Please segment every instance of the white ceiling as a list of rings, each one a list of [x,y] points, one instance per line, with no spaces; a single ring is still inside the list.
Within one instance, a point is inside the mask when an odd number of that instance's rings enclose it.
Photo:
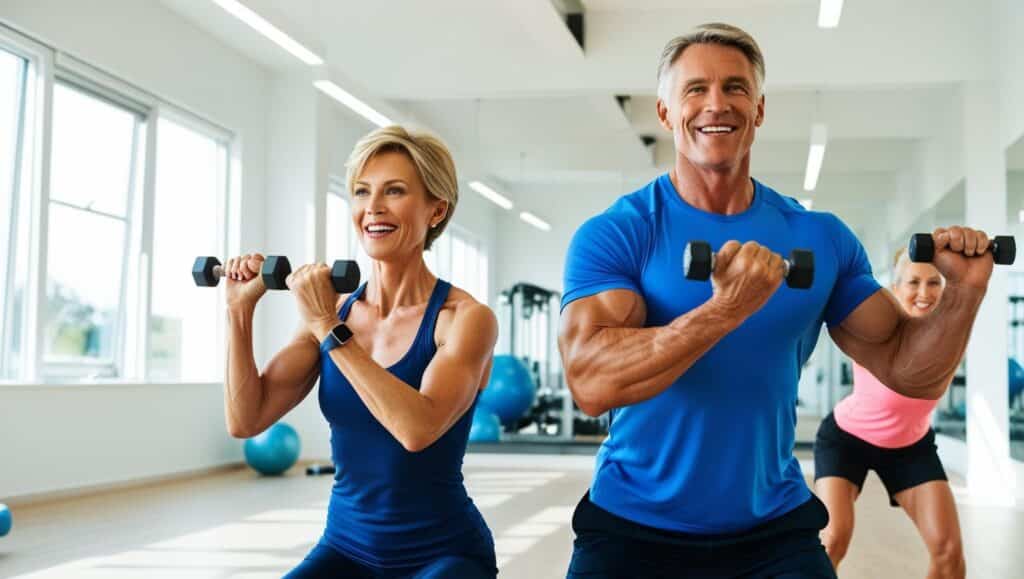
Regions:
[[[802,184],[811,122],[828,124],[829,143],[818,188],[812,195],[816,207],[838,211],[856,228],[878,213],[878,202],[893,197],[900,172],[909,168],[922,141],[948,134],[947,126],[962,116],[953,106],[958,84],[986,73],[977,54],[991,41],[986,32],[987,15],[974,2],[950,1],[937,10],[934,0],[860,0],[845,3],[840,27],[829,31],[816,28],[818,0],[585,0],[585,49],[578,47],[550,0],[483,1],[477,0],[389,0],[357,1],[315,0],[242,0],[246,4],[324,56],[331,67],[359,83],[369,93],[438,131],[456,151],[463,176],[495,180],[514,199],[518,189],[594,186],[603,190],[631,188],[665,169],[672,160],[672,145],[654,119],[655,68],[664,42],[704,21],[727,21],[747,29],[758,40],[766,56],[766,122],[759,132],[752,157],[753,175],[791,196],[803,197]],[[300,63],[207,0],[162,0],[165,4],[263,65],[281,71],[302,68]],[[640,135],[656,136],[653,153],[641,144]],[[627,111],[619,107],[615,95],[629,95]],[[1024,168],[1024,150],[1009,164]]]

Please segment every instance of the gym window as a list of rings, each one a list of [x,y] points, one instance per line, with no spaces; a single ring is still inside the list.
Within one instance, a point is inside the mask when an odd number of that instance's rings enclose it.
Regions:
[[[47,227],[46,292],[41,326],[43,337],[43,374],[46,379],[114,377],[122,375],[125,316],[126,272],[129,236],[133,222],[130,206],[137,198],[144,161],[145,117],[143,112],[129,109],[62,80],[54,85],[49,201]]]
[[[0,380],[11,382],[59,382],[104,379],[137,382],[220,381],[223,368],[222,290],[197,291],[187,274],[195,255],[226,255],[230,177],[231,134],[119,79],[0,25],[0,240],[0,314]]]
[[[0,241],[0,247],[5,248],[0,253],[0,271],[3,275],[0,285],[0,317],[3,321],[0,325],[0,335],[4,338],[0,343],[0,376],[5,377],[12,371],[13,353],[9,349],[12,341],[17,342],[14,336],[7,337],[17,331],[13,317],[8,314],[14,307],[15,296],[11,271],[14,259],[13,251],[14,245],[11,241],[13,235],[15,192],[17,188],[17,169],[20,153],[23,128],[23,108],[27,61],[10,52],[0,49]]]
[[[21,376],[27,363],[25,347],[28,294],[31,200],[34,192],[32,174],[34,145],[37,134],[36,97],[41,69],[37,62],[39,45],[0,25],[0,277],[0,380],[12,380]]]
[[[197,289],[190,276],[185,275],[196,255],[226,255],[225,231],[228,188],[229,136],[186,117],[172,117],[162,110],[158,123],[156,146],[156,171],[153,222],[151,297],[147,346],[147,378],[151,381],[219,381],[224,358],[223,301],[221,291]]]

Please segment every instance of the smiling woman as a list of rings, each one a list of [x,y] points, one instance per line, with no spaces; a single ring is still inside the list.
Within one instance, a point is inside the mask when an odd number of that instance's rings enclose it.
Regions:
[[[382,187],[386,196],[401,200],[396,207],[402,213],[430,208],[434,215],[426,221],[426,229],[421,238],[417,222],[404,224],[413,231],[401,231],[401,237],[423,240],[422,250],[427,250],[443,232],[453,213],[458,200],[458,186],[454,164],[444,144],[434,136],[424,133],[411,132],[400,126],[389,126],[373,132],[357,144],[347,164],[347,184],[353,198],[352,209],[355,228],[365,234],[367,240],[391,239],[391,234],[401,229],[400,225],[383,218],[380,206],[369,205],[374,186]]]
[[[288,579],[375,575],[385,570],[403,575],[487,578],[496,574],[495,548],[489,529],[463,486],[461,468],[478,393],[486,385],[498,329],[494,314],[465,290],[435,276],[427,267],[423,253],[443,231],[458,200],[455,166],[447,147],[437,138],[395,126],[374,131],[357,143],[347,165],[349,209],[357,239],[371,261],[369,280],[349,295],[338,295],[329,283],[326,265],[305,265],[292,272],[288,284],[302,319],[302,327],[292,342],[275,355],[260,374],[252,357],[251,316],[265,290],[258,275],[263,257],[249,256],[228,260],[227,300],[230,331],[226,401],[227,428],[235,437],[250,437],[268,428],[310,393],[319,377],[319,406],[331,429],[331,454],[337,466],[323,537],[302,563],[287,575]]]

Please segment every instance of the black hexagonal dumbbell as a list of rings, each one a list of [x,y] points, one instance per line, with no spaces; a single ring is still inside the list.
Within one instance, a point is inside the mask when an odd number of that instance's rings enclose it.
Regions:
[[[715,254],[711,249],[710,244],[704,241],[690,241],[684,251],[683,268],[687,279],[705,281],[710,278],[715,266]],[[788,286],[795,289],[807,289],[812,286],[814,275],[814,260],[813,253],[808,250],[793,249],[789,258],[783,260],[786,269],[785,274],[785,279]]]
[[[908,254],[912,262],[931,263],[934,258],[935,248],[934,239],[930,233],[919,233],[913,235],[908,245]],[[990,242],[988,248],[996,264],[1005,265],[1010,265],[1014,263],[1016,254],[1015,238],[1011,236],[996,236]]]
[[[197,286],[204,287],[214,287],[218,285],[220,278],[224,277],[224,270],[222,264],[217,258],[210,256],[201,256],[196,258],[192,270],[192,276]]]
[[[266,287],[271,290],[287,290],[286,279],[292,270],[289,261],[286,256],[268,256],[264,262],[261,271],[261,276]],[[332,285],[338,293],[350,293],[358,287],[360,280],[360,273],[358,265],[355,261],[347,260],[336,260],[333,265],[331,273]],[[218,285],[220,278],[225,276],[224,268],[217,258],[209,256],[196,257],[192,270],[192,274],[196,284],[201,287],[214,287]]]
[[[331,275],[332,286],[337,293],[350,293],[356,289],[360,282],[360,272],[357,262],[350,260],[337,260],[332,264]],[[267,288],[283,290],[287,288],[286,280],[292,269],[286,256],[268,256],[261,271],[261,275]]]
[[[222,264],[216,257],[208,256],[201,256],[196,258],[192,270],[193,279],[198,287],[214,287],[218,285],[221,278],[225,277],[226,273]],[[285,256],[270,256],[265,260],[261,270],[261,274],[268,289],[286,289],[284,281],[291,269]]]

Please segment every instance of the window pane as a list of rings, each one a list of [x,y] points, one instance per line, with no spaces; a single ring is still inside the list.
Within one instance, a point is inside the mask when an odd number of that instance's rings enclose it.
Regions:
[[[24,93],[25,61],[8,52],[0,50],[0,378],[14,378],[17,374],[14,355],[20,344],[21,300],[13,299],[21,290],[13,282],[12,268],[16,250],[12,228],[14,221],[16,183],[15,178],[15,168],[18,161],[18,149],[21,139],[21,107]],[[14,302],[8,301],[9,295]]]
[[[137,116],[131,112],[68,86],[57,83],[54,88],[52,161],[54,169],[51,174],[51,198],[85,208],[121,216],[126,215],[128,195],[131,185],[131,174]]]
[[[125,225],[123,221],[52,203],[49,214],[47,297],[44,322],[46,360],[79,362],[93,360],[112,363],[120,303],[123,274],[123,249],[125,242]]]
[[[226,148],[216,140],[166,119],[160,119],[157,132],[156,178],[152,272],[152,307],[149,328],[148,376],[149,380],[184,381],[217,380],[221,375],[222,345],[218,330],[222,316],[218,291],[197,288],[188,273],[196,256],[211,255],[222,259],[224,223],[217,222],[226,198]]]

